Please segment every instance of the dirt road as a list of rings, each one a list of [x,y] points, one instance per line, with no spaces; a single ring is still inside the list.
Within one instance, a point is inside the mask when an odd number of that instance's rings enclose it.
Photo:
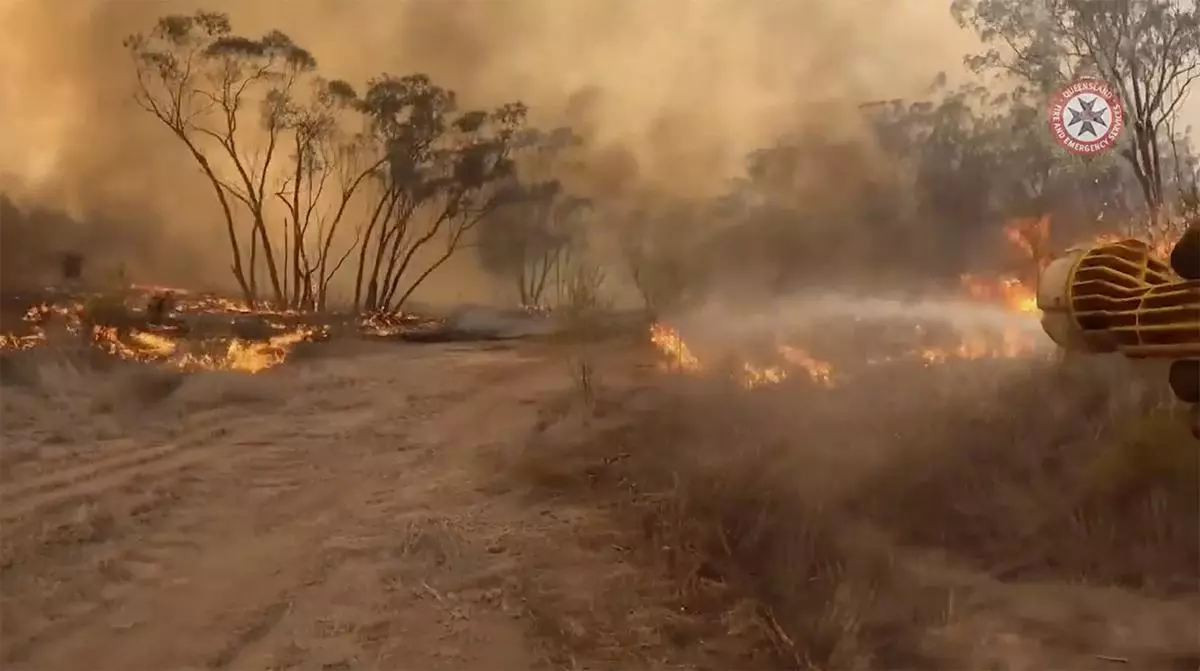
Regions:
[[[487,455],[526,438],[541,402],[571,385],[570,377],[552,360],[519,349],[431,346],[381,349],[354,356],[298,362],[256,377],[209,374],[148,381],[143,370],[122,381],[109,374],[57,374],[58,391],[28,405],[39,418],[21,417],[6,405],[0,521],[3,525],[2,567],[3,623],[0,661],[6,669],[331,668],[529,668],[534,654],[508,588],[519,560],[513,525],[538,525],[539,515],[511,497],[485,492],[491,478]]]
[[[887,417],[874,404],[803,385],[770,396],[730,394],[727,385],[649,385],[655,367],[620,348],[576,351],[544,344],[422,346],[334,343],[260,375],[164,372],[133,364],[109,371],[66,364],[35,352],[25,366],[0,365],[3,434],[0,449],[0,667],[13,670],[292,669],[779,668],[797,654],[823,654],[828,668],[1128,668],[1196,669],[1196,597],[1055,580],[1051,574],[1012,577],[979,565],[952,543],[919,541],[954,528],[937,504],[911,512],[918,499],[906,494],[896,518],[811,506],[813,476],[851,483],[872,460],[846,460],[840,446],[830,459],[811,440],[854,426],[859,441],[939,416],[902,403]],[[1155,553],[1191,552],[1192,545],[1160,531],[1163,541],[1141,543]],[[1031,527],[1002,505],[991,519],[998,532]],[[1132,564],[1152,580],[1173,575],[1154,554]],[[753,529],[758,544],[731,551],[725,529]],[[1029,549],[1016,540],[997,566],[1028,562]],[[791,617],[788,647],[778,647],[776,626],[775,611]],[[600,378],[584,394],[581,356]],[[786,474],[775,489],[761,475],[766,464]],[[893,543],[919,518],[917,541]],[[1074,542],[1110,543],[1075,529]],[[1019,469],[1021,500],[1031,483]],[[816,548],[791,550],[797,537]],[[712,579],[714,565],[732,578]],[[799,451],[760,450],[774,444]],[[795,586],[782,597],[775,584]]]

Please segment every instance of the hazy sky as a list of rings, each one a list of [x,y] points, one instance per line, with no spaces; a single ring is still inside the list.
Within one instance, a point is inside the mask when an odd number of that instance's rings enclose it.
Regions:
[[[473,103],[490,104],[517,98],[529,103],[540,121],[585,123],[600,142],[625,148],[644,179],[695,190],[708,189],[739,169],[745,154],[787,130],[812,124],[835,129],[843,124],[839,106],[866,100],[917,95],[939,70],[961,71],[961,56],[976,47],[974,38],[952,24],[946,2],[934,0],[319,0],[222,0],[200,3],[175,0],[0,0],[0,183],[21,183],[23,191],[77,213],[93,208],[119,213],[151,212],[160,216],[176,238],[222,251],[212,199],[175,142],[129,102],[130,64],[120,45],[123,35],[148,27],[156,16],[203,7],[230,11],[237,31],[253,34],[276,26],[312,50],[326,74],[359,83],[375,73],[426,71]]]
[[[805,99],[909,95],[941,68],[955,68],[971,40],[954,29],[941,3],[924,0],[872,0],[843,3],[798,0],[758,3],[729,0],[399,0],[301,0],[285,3],[257,0],[198,3],[172,0],[0,0],[0,116],[6,129],[0,141],[0,171],[49,181],[79,154],[100,154],[102,162],[131,156],[126,148],[95,145],[98,134],[134,134],[130,127],[146,121],[126,104],[129,68],[120,49],[120,39],[160,14],[202,6],[230,10],[238,29],[251,33],[278,26],[314,51],[326,72],[355,82],[382,71],[427,70],[481,103],[519,97],[548,116],[561,112],[573,94],[590,87],[603,92],[593,115],[601,136],[630,143],[660,145],[642,158],[651,173],[662,162],[673,173],[701,168],[692,158],[684,167],[676,163],[692,154],[702,156],[705,171],[732,162],[805,114]]]

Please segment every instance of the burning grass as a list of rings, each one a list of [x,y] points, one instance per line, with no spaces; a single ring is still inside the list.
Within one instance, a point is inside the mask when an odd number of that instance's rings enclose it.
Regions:
[[[847,324],[835,318],[825,320],[819,339],[831,342],[834,331],[839,336],[836,349],[844,353],[863,331],[869,332],[853,367],[888,365],[904,361],[917,361],[927,366],[943,364],[950,361],[1034,356],[1048,342],[1038,328],[1020,328],[1015,320],[999,327],[987,324],[970,328],[914,320],[880,319],[870,323],[858,318]],[[745,389],[777,384],[796,375],[805,377],[821,386],[830,387],[844,382],[845,370],[827,357],[818,356],[804,343],[790,341],[786,334],[776,333],[765,347],[760,342],[750,355],[720,349],[700,356],[700,347],[685,339],[679,328],[667,323],[655,323],[650,328],[650,341],[663,355],[663,366],[671,370],[693,374],[713,373],[735,379]],[[964,275],[961,279],[961,302],[995,310],[997,314],[1031,321],[1037,314],[1035,290],[1032,283],[1013,277],[991,277]],[[1027,235],[1015,223],[1009,230],[1012,241],[1024,241]]]
[[[812,357],[798,356],[772,384],[749,383],[745,368],[705,362],[674,332],[660,323],[650,337],[673,373],[631,385],[590,380],[580,415],[548,420],[514,467],[536,496],[601,511],[622,531],[614,541],[646,573],[634,589],[645,602],[633,611],[606,607],[613,584],[587,594],[606,642],[578,636],[557,640],[563,660],[609,650],[622,627],[638,621],[637,645],[691,650],[699,664],[735,668],[1093,668],[1120,659],[1139,668],[1195,668],[1200,655],[1190,623],[1200,614],[1186,596],[1200,591],[1200,541],[1194,532],[1200,525],[1200,453],[1162,385],[1160,371],[1140,371],[1123,360],[947,357],[935,365],[918,354],[850,368],[812,366]],[[726,370],[732,375],[679,375],[683,372]]]
[[[1053,349],[1031,321],[1032,327],[994,327],[987,324],[964,330],[945,324],[890,319],[864,320],[829,318],[821,321],[822,333],[790,336],[783,332],[767,337],[754,337],[751,344],[723,339],[706,340],[701,332],[695,343],[675,327],[665,323],[655,323],[650,327],[649,340],[661,354],[660,367],[665,370],[693,376],[730,378],[746,389],[777,384],[799,377],[826,388],[838,386],[867,371],[907,363],[930,367],[957,361],[1048,357]]]
[[[325,332],[318,326],[273,321],[274,314],[255,315],[258,332],[254,338],[237,335],[237,322],[230,318],[227,332],[215,335],[208,332],[194,333],[187,322],[176,313],[151,317],[146,311],[128,308],[123,302],[107,297],[93,298],[87,301],[69,300],[58,303],[39,303],[23,311],[21,331],[0,334],[0,350],[26,350],[45,346],[93,348],[105,354],[125,360],[160,364],[181,370],[229,370],[250,373],[257,373],[281,364],[296,344],[321,338]],[[192,306],[188,315],[214,316],[221,314]]]
[[[390,339],[405,336],[417,329],[427,330],[433,322],[406,315],[371,315],[361,318],[344,315],[252,308],[237,300],[161,287],[135,286],[126,292],[101,295],[54,294],[30,298],[5,295],[3,331],[0,335],[0,353],[43,348],[83,348],[123,360],[155,364],[182,371],[222,370],[257,374],[284,363],[299,346],[350,333],[357,337]]]

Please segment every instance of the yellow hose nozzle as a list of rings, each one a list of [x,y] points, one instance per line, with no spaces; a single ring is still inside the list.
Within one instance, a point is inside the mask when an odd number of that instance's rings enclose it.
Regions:
[[[1043,326],[1049,336],[1063,348],[1095,353],[1118,352],[1128,357],[1173,359],[1200,358],[1200,281],[1182,279],[1164,262],[1153,257],[1148,246],[1138,240],[1127,240],[1090,248],[1072,248],[1046,266],[1039,279],[1037,306],[1043,313]]]

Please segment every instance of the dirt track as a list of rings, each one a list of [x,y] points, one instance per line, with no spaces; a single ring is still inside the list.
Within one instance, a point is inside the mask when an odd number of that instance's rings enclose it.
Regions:
[[[739,454],[785,435],[832,434],[858,420],[830,409],[848,405],[826,389],[805,397],[804,387],[734,405],[719,391],[706,406],[703,387],[638,410],[639,367],[620,354],[601,361],[601,387],[636,417],[644,410],[666,423],[643,434],[581,440],[632,420],[596,404],[581,425],[568,407],[581,396],[578,362],[550,344],[479,345],[322,344],[314,353],[257,376],[230,373],[175,374],[132,364],[101,372],[33,353],[29,367],[3,366],[3,449],[0,449],[0,667],[41,671],[215,668],[212,669],[751,668],[745,655],[762,639],[737,628],[724,602],[688,610],[700,589],[672,549],[692,542],[636,523],[629,511],[655,510],[658,462],[672,464],[666,481],[698,454],[716,455],[725,487],[709,493],[760,491],[759,463]],[[833,624],[842,658],[867,660],[855,668],[1196,668],[1194,599],[1032,579],[1000,579],[966,562],[951,546],[900,544],[866,525],[825,549],[855,566],[886,556],[887,576],[839,574],[835,597],[867,585],[872,596],[856,606],[819,591],[810,577],[781,606],[793,608],[800,646],[820,646]],[[775,459],[791,498],[763,539],[803,537],[815,518],[800,496],[799,473]],[[679,529],[721,529],[746,507],[743,499],[687,509],[677,491],[660,516],[677,509],[705,523]],[[795,464],[827,481],[836,471],[812,449]],[[785,567],[763,573],[764,581],[789,580],[810,570],[786,553]],[[944,538],[955,518],[913,512]],[[721,426],[747,422],[760,434],[725,435]],[[682,418],[692,430],[675,437],[662,432]],[[1044,492],[1021,478],[1020,500]],[[906,424],[896,417],[878,427],[889,432]]]
[[[4,529],[2,662],[6,668],[53,669],[278,668],[528,668],[532,653],[504,586],[514,563],[506,537],[514,523],[547,519],[511,498],[480,491],[489,482],[486,454],[525,438],[537,417],[538,401],[570,384],[570,377],[550,361],[514,350],[442,347],[385,348],[359,356],[308,361],[253,378],[218,375],[189,376],[166,399],[129,407],[135,394],[122,386],[89,409],[121,417],[119,427],[87,431],[79,423],[59,429],[6,421],[4,478],[0,509]]]

